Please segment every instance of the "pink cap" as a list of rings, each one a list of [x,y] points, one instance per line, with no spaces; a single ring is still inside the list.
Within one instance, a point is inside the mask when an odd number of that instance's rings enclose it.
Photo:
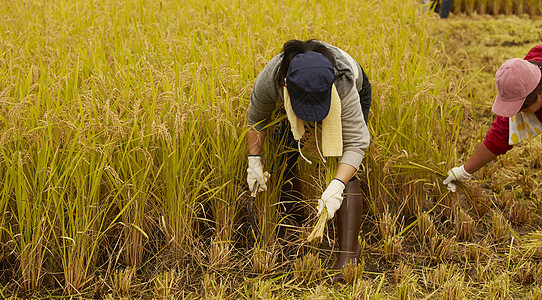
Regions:
[[[503,63],[496,73],[495,78],[496,87],[498,92],[497,96],[493,105],[492,110],[497,115],[505,117],[511,117],[517,114],[520,110],[526,98],[538,85],[542,76],[540,69],[534,64],[520,58],[514,58]]]

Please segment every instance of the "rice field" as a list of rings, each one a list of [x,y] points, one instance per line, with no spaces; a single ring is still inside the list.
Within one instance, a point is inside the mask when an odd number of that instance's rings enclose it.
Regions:
[[[482,139],[492,119],[490,108],[494,97],[493,74],[505,59],[522,56],[540,40],[540,12],[509,17],[465,14],[456,5],[446,22],[424,10],[417,1],[322,1],[170,0],[20,1],[0,0],[0,174],[3,183],[0,197],[0,298],[11,299],[69,298],[98,299],[500,299],[516,298],[539,299],[542,295],[542,204],[540,139],[525,144],[487,166],[453,195],[441,183],[448,169],[462,162]],[[322,242],[306,242],[314,219],[309,220],[293,244],[277,243],[277,226],[282,220],[276,209],[284,169],[274,160],[281,148],[266,142],[264,149],[267,170],[271,172],[267,192],[259,194],[256,203],[262,238],[254,240],[244,211],[249,195],[246,185],[246,112],[254,79],[287,40],[316,38],[342,48],[360,62],[372,83],[373,99],[369,122],[372,143],[357,176],[370,187],[360,237],[363,248],[361,262],[344,271],[347,284],[336,287],[325,282],[336,251],[333,222],[328,222]],[[322,193],[334,162],[324,167],[300,163],[306,210],[314,217],[317,197]]]

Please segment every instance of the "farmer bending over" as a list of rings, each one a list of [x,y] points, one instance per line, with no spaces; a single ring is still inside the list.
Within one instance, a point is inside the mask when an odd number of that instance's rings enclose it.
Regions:
[[[318,207],[318,216],[326,206],[329,220],[336,215],[338,241],[340,254],[332,269],[337,271],[333,278],[334,282],[343,281],[343,275],[339,271],[348,264],[359,259],[361,250],[358,238],[361,222],[362,206],[361,185],[359,180],[354,176],[360,165],[370,142],[369,132],[366,124],[371,102],[371,86],[362,68],[349,54],[338,48],[318,40],[290,40],[283,45],[283,52],[271,59],[255,81],[248,112],[248,173],[247,180],[250,191],[258,183],[262,191],[267,189],[260,155],[266,133],[264,127],[268,124],[278,102],[282,113],[288,115],[283,123],[278,124],[276,138],[273,142],[277,144],[284,138],[288,147],[294,151],[285,151],[279,162],[286,165],[285,182],[281,189],[281,206],[287,216],[286,223],[290,226],[300,226],[304,220],[300,206],[301,190],[296,164],[299,156],[308,161],[302,153],[301,139],[305,132],[305,123],[313,129],[314,139],[321,161],[325,163],[325,157],[341,157],[337,173],[320,197]],[[318,145],[318,128],[321,128],[321,145]],[[344,191],[346,200],[342,201]]]
[[[501,154],[507,153],[513,146],[542,133],[542,44],[531,49],[524,59],[514,58],[507,61],[497,70],[495,77],[495,81],[498,93],[493,105],[492,110],[497,116],[483,141],[465,163],[448,171],[448,176],[443,182],[449,190],[455,192],[456,188],[455,181],[463,182],[470,178],[475,172]]]

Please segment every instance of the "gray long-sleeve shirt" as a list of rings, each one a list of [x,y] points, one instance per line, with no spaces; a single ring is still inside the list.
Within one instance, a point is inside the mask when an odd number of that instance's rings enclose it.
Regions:
[[[361,67],[352,57],[342,50],[336,47],[323,42],[320,42],[331,50],[336,61],[335,71],[336,75],[343,74],[336,79],[335,84],[339,95],[341,99],[341,115],[343,142],[343,153],[340,162],[348,164],[358,169],[370,142],[370,136],[362,111],[359,92],[363,86],[363,72]],[[283,87],[278,85],[275,80],[276,74],[282,61],[282,52],[270,60],[264,69],[257,77],[254,86],[251,96],[248,112],[247,125],[260,131],[268,122],[276,106],[276,102],[283,102]]]

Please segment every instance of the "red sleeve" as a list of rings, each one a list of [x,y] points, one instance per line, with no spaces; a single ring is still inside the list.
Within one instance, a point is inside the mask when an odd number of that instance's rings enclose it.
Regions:
[[[483,142],[485,145],[493,154],[498,155],[506,153],[508,150],[512,149],[513,145],[509,145],[509,119],[498,115],[492,124],[490,129],[487,133],[485,138]]]
[[[529,51],[524,59],[527,60],[532,60],[542,62],[542,45],[538,45],[534,47]]]

